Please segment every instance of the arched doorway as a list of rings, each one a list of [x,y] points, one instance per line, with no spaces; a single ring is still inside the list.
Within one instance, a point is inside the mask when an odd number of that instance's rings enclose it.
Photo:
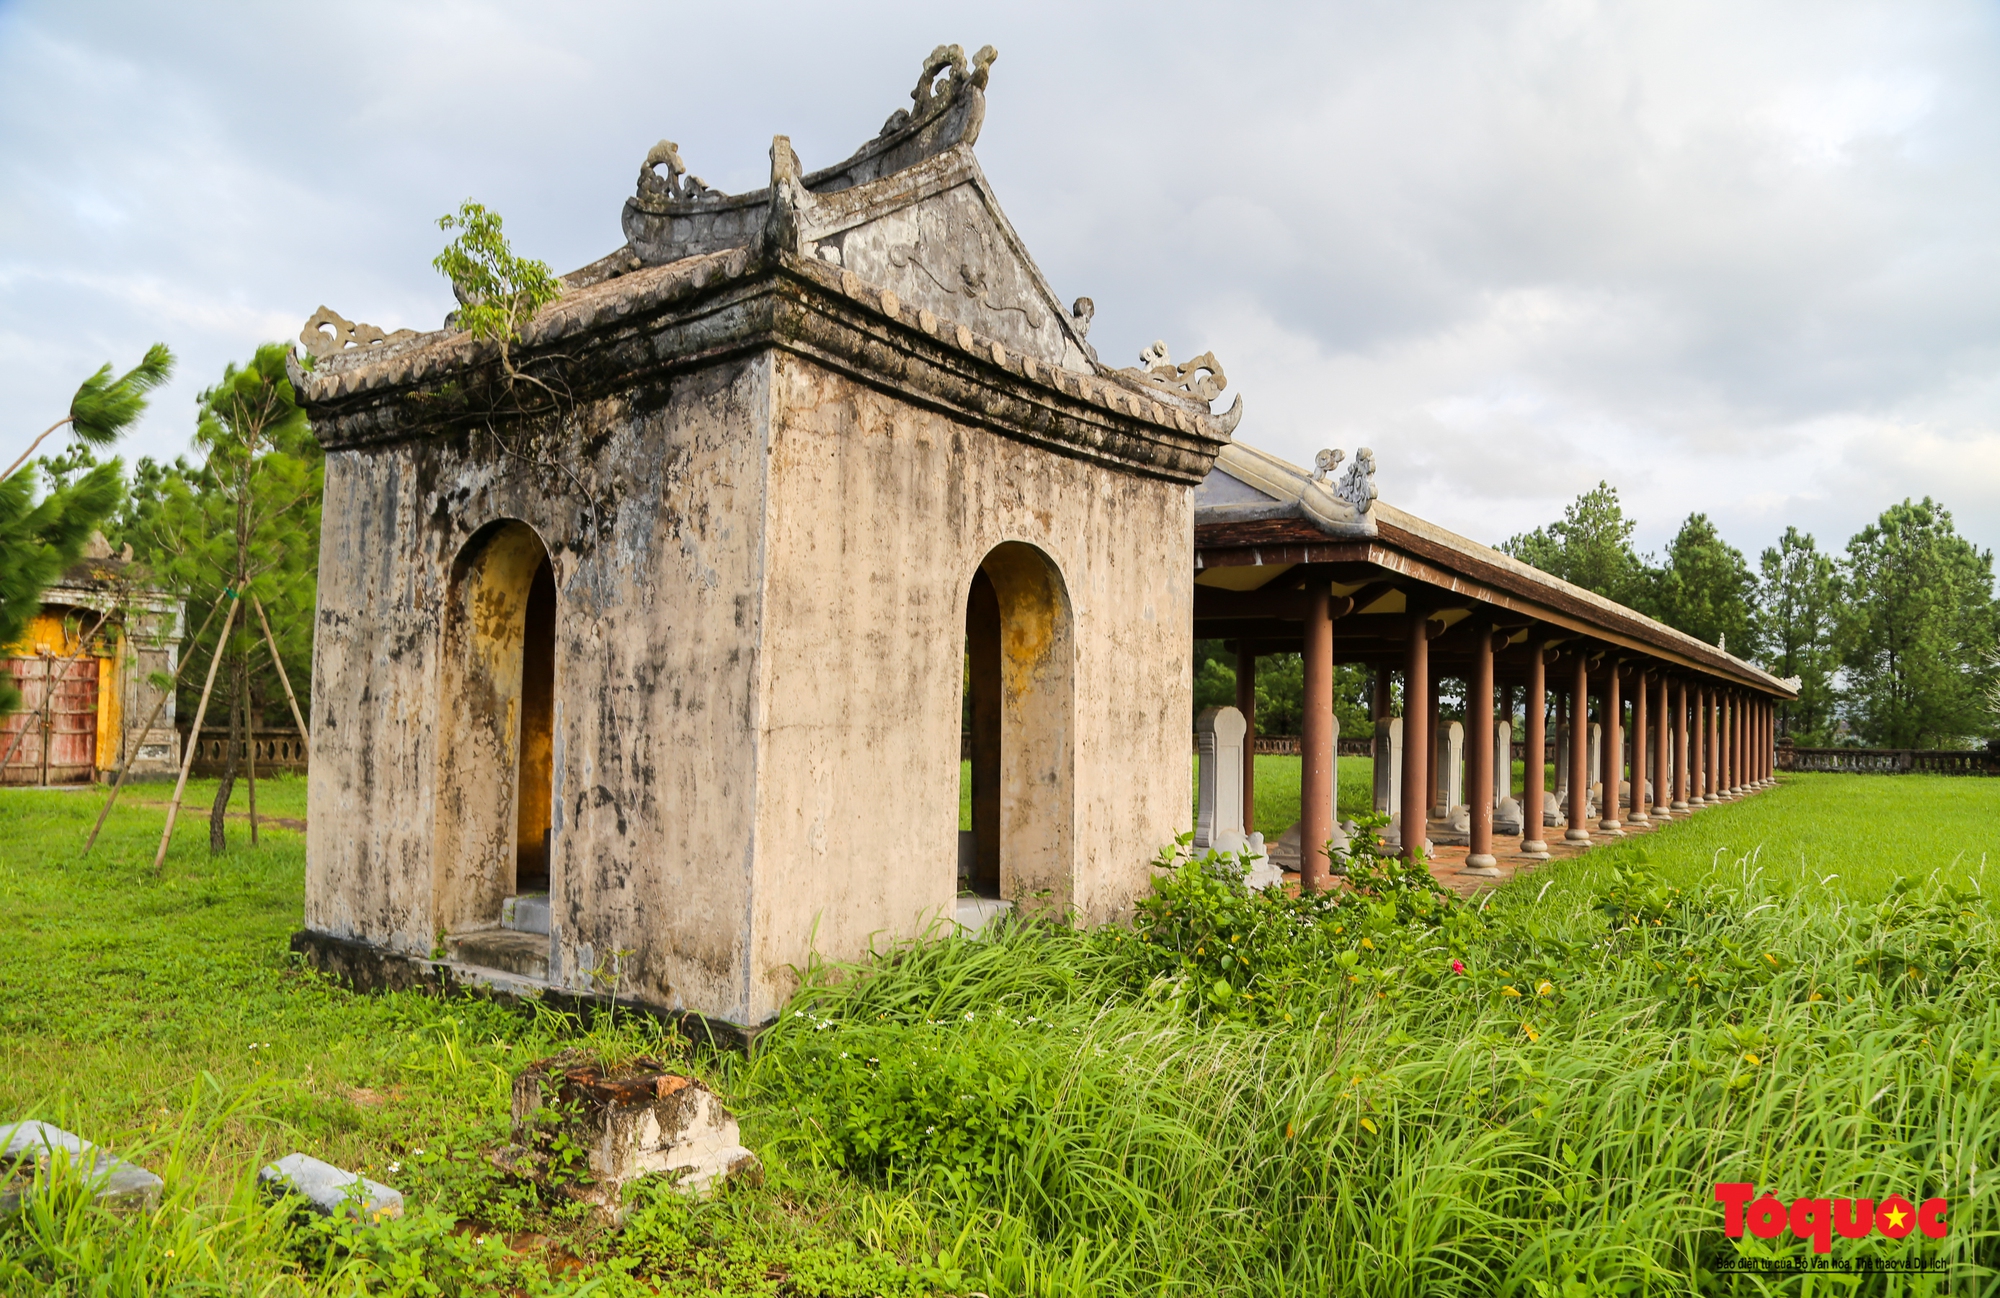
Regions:
[[[438,721],[438,818],[434,866],[434,923],[446,935],[499,927],[509,898],[521,898],[540,919],[524,927],[546,933],[553,813],[556,588],[550,556],[539,536],[524,523],[508,519],[485,527],[468,541],[453,564],[443,628]]]
[[[962,899],[1017,902],[1062,913],[1072,902],[1074,737],[1073,730],[1074,644],[1070,606],[1060,572],[1045,552],[1024,543],[1006,542],[989,552],[970,581],[966,609],[965,664],[965,728],[969,737],[966,776],[970,782],[970,842],[960,853],[959,891]],[[961,904],[960,916],[988,912]]]

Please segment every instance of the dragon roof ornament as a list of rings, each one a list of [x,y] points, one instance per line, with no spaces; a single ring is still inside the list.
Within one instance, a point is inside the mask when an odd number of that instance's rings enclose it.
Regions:
[[[940,45],[926,58],[908,109],[896,109],[876,136],[841,163],[798,177],[799,186],[813,195],[832,194],[909,169],[952,148],[975,143],[985,116],[984,92],[996,51],[988,44],[968,61],[961,45]],[[660,264],[742,243],[760,230],[773,193],[770,187],[735,195],[720,193],[689,172],[676,144],[662,139],[645,156],[633,197],[627,199],[621,223],[631,246],[645,264]]]

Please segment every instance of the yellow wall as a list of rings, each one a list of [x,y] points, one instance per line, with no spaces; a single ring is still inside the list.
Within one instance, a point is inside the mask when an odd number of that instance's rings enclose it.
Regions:
[[[76,637],[65,628],[65,615],[61,613],[42,613],[33,619],[23,640],[7,648],[6,655],[12,657],[31,657],[43,653],[65,657],[77,648]]]
[[[114,630],[119,639],[112,655],[97,655],[97,732],[95,748],[95,767],[100,770],[111,770],[117,765],[120,749],[120,728],[122,717],[121,663],[124,637]],[[32,620],[23,639],[0,652],[0,656],[26,658],[44,655],[65,658],[77,651],[82,625],[71,610],[41,613]]]
[[[121,669],[126,646],[123,633],[113,630],[116,637],[113,655],[98,655],[97,734],[95,749],[95,766],[100,772],[115,769],[121,754],[122,701],[124,674]]]

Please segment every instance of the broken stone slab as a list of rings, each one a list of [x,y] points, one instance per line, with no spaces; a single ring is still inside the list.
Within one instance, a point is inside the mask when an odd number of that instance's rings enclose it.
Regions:
[[[370,1223],[403,1215],[403,1197],[399,1191],[296,1151],[259,1170],[258,1183],[271,1192],[295,1194],[314,1212],[325,1217],[346,1211]]]
[[[502,929],[547,936],[551,931],[550,899],[546,893],[529,893],[509,896],[502,901]]]
[[[969,936],[976,936],[995,920],[1010,913],[1014,903],[1005,900],[975,896],[961,895],[955,899],[954,923]]]
[[[30,1120],[0,1128],[0,1164],[12,1169],[29,1162],[37,1170],[47,1167],[59,1151],[67,1156],[68,1162],[92,1190],[95,1203],[111,1208],[149,1210],[158,1207],[164,1186],[161,1177],[103,1151],[78,1136],[47,1123]],[[0,1190],[0,1217],[17,1211],[28,1187],[17,1183]]]
[[[697,1080],[667,1071],[657,1060],[640,1059],[612,1072],[574,1052],[533,1063],[513,1080],[511,1108],[516,1145],[496,1155],[495,1162],[510,1171],[559,1188],[616,1223],[624,1219],[625,1188],[646,1176],[667,1176],[682,1193],[704,1195],[728,1180],[760,1181],[762,1169],[754,1154],[741,1144],[738,1124],[714,1093]],[[550,1156],[561,1138],[584,1152],[587,1176],[567,1176]]]

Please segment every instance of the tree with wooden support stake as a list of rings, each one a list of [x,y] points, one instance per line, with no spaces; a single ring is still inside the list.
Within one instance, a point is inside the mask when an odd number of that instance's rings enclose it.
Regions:
[[[175,818],[222,664],[230,669],[222,685],[229,707],[228,738],[210,820],[210,852],[223,851],[227,810],[240,771],[249,776],[253,843],[256,838],[253,657],[262,648],[270,652],[292,715],[304,736],[303,718],[267,608],[309,610],[312,602],[322,469],[320,454],[286,376],[287,347],[268,343],[245,366],[229,365],[220,383],[202,394],[195,444],[207,453],[199,470],[182,465],[166,475],[149,504],[148,553],[159,571],[192,599],[218,593],[230,606],[217,635],[169,820]]]
[[[190,739],[183,754],[183,759],[153,867],[156,874],[161,870],[168,850],[196,750],[201,727],[215,682],[218,668],[223,658],[230,630],[240,602],[237,592],[232,589],[224,591],[229,607],[212,657],[193,723]]]
[[[138,754],[139,744],[133,743],[128,748],[115,781],[80,855],[87,856],[97,840],[108,817],[120,794]],[[172,697],[178,683],[179,675],[193,656],[184,654],[172,675],[161,674],[152,681],[160,694],[145,725],[137,733],[142,736],[149,734],[158,721],[168,699]],[[195,637],[198,641],[208,628],[228,597],[224,595],[216,600]]]

